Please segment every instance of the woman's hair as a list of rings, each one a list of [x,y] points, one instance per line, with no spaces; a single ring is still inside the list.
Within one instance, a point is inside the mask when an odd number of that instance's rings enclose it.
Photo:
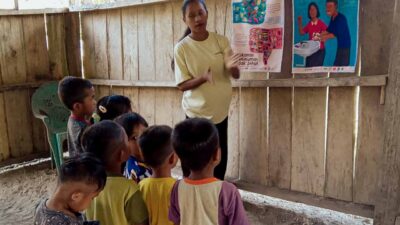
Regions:
[[[192,2],[196,2],[201,3],[207,13],[208,15],[208,10],[206,4],[204,0],[184,0],[181,9],[183,18],[185,17],[187,8],[189,4],[194,3]],[[182,40],[191,33],[191,31],[189,27],[187,27],[183,35],[179,40],[180,41]],[[175,66],[174,59],[172,59],[171,63],[171,67],[174,72]]]
[[[144,127],[148,127],[148,123],[147,122],[140,114],[133,112],[129,113],[127,113],[120,116],[115,119],[114,121],[123,127],[128,137],[131,137],[133,133],[133,129],[137,126],[139,125],[143,125]]]
[[[103,97],[98,101],[96,111],[100,118],[100,121],[107,120],[112,120],[119,116],[123,114],[131,111],[131,102],[129,98],[121,95],[109,95],[111,96],[107,96]]]
[[[308,18],[311,20],[310,10],[313,5],[316,9],[317,11],[317,18],[321,17],[320,16],[320,13],[318,5],[314,2],[311,2],[308,6]]]

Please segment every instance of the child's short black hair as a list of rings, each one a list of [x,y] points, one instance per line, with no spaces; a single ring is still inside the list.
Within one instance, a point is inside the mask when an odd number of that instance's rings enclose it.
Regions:
[[[73,105],[78,102],[78,103],[82,103],[87,96],[85,92],[87,90],[93,88],[93,87],[92,83],[88,80],[83,79],[78,77],[67,76],[62,79],[59,83],[58,88],[58,94],[60,99],[63,103],[68,109],[73,110]]]
[[[314,6],[316,8],[317,14],[317,18],[321,17],[320,16],[320,11],[318,6],[315,2],[311,2],[308,6],[308,18],[311,20],[312,19],[310,13],[311,6],[312,7]]]
[[[66,160],[62,165],[59,173],[58,180],[60,184],[68,182],[82,182],[88,184],[97,184],[98,190],[102,190],[106,183],[106,177],[107,177],[105,169],[103,163],[98,159],[91,154],[85,153],[72,157]]]
[[[176,125],[173,131],[172,136],[172,143],[175,150],[180,159],[183,166],[188,168],[192,171],[197,171],[201,170],[208,164],[215,153],[218,149],[219,145],[219,140],[218,131],[214,124],[206,119],[196,118],[185,120]]]
[[[97,103],[96,113],[100,116],[100,121],[105,120],[112,120],[119,116],[123,114],[131,111],[131,102],[129,98],[121,95],[112,95],[108,96],[105,96],[100,99]]]
[[[124,129],[128,137],[131,137],[133,133],[133,129],[137,126],[139,125],[143,125],[144,127],[148,127],[148,123],[147,122],[140,114],[133,112],[129,113],[126,113],[116,118],[114,121],[121,125]]]
[[[162,165],[169,156],[173,153],[173,149],[171,145],[171,140],[172,128],[165,125],[159,126],[152,126],[145,130],[141,135],[139,139],[139,144],[141,151],[143,155],[144,161],[147,165],[153,168],[156,168]]]
[[[109,120],[105,120],[97,123],[87,128],[83,134],[82,139],[82,147],[85,152],[91,153],[101,160],[105,165],[112,164],[113,155],[120,146],[124,144],[124,136],[126,135],[124,129],[118,124],[114,122]]]
[[[328,0],[325,2],[330,3],[334,3],[337,7],[338,5],[338,0]]]

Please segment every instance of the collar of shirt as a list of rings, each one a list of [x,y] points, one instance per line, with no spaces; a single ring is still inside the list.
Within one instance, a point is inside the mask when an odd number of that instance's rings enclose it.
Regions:
[[[316,25],[318,24],[318,20],[314,21],[316,22],[311,21],[311,25],[315,26]]]

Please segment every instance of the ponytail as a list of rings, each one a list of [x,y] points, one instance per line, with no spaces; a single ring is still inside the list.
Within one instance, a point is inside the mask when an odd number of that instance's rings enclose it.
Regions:
[[[183,35],[179,40],[178,42],[179,42],[189,35],[191,32],[190,28],[188,27],[187,27]],[[171,67],[172,71],[175,71],[175,65],[174,56],[171,61]]]

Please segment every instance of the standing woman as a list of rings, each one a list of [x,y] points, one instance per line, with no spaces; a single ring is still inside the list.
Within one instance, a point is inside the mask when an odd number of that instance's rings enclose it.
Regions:
[[[182,8],[183,20],[188,27],[183,37],[175,47],[174,54],[174,68],[177,87],[183,92],[182,106],[187,118],[193,118],[197,117],[210,119],[216,126],[218,130],[221,150],[221,161],[214,171],[214,176],[219,179],[223,180],[226,172],[228,154],[227,147],[227,138],[228,116],[232,93],[232,88],[230,78],[231,76],[236,79],[240,77],[240,72],[237,65],[240,55],[234,55],[230,47],[230,43],[226,37],[207,30],[208,11],[204,0],[184,0]],[[190,172],[182,165],[184,176],[187,177]]]
[[[298,17],[298,24],[300,36],[301,35],[309,34],[309,40],[320,41],[320,49],[312,55],[306,58],[306,67],[316,67],[323,66],[324,61],[325,57],[325,44],[321,40],[321,34],[325,32],[327,28],[326,24],[320,19],[320,12],[318,6],[315,2],[311,2],[308,6],[308,17],[310,20],[303,29],[303,21],[301,16]]]

